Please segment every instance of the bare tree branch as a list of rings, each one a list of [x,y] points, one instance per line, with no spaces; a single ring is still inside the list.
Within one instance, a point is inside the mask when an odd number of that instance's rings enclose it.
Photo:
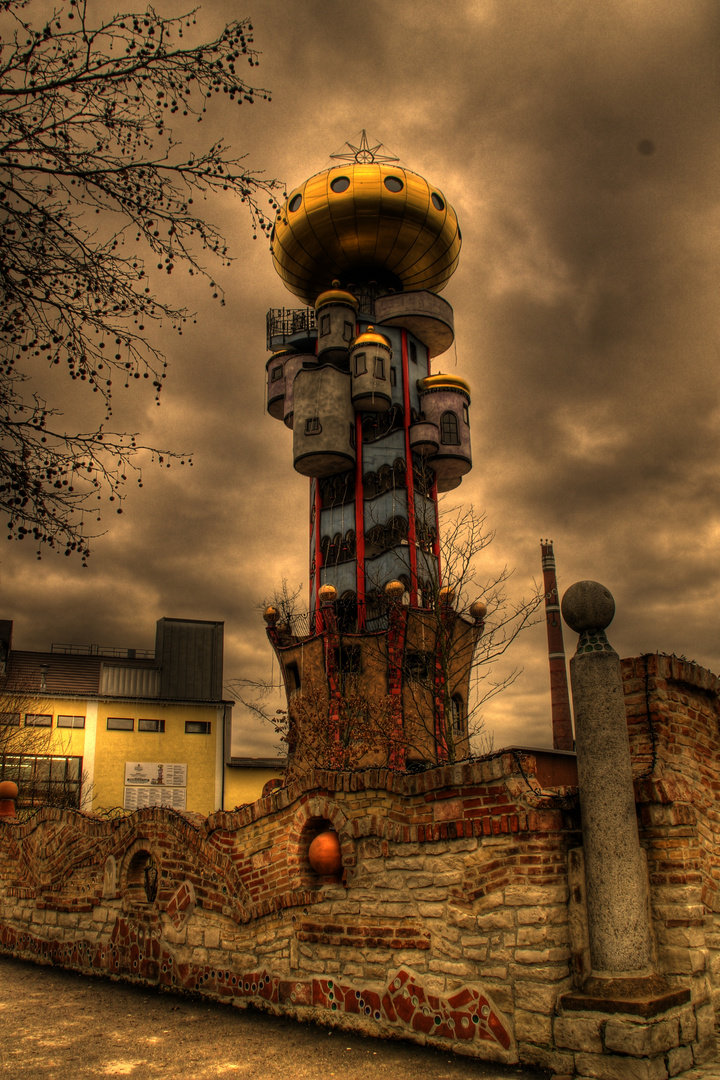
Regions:
[[[267,91],[250,86],[238,72],[239,63],[258,64],[249,20],[231,22],[213,41],[186,45],[198,9],[172,19],[159,16],[151,6],[143,13],[118,14],[93,25],[87,0],[71,0],[36,27],[24,18],[34,0],[0,1],[0,260],[0,508],[9,514],[8,535],[89,555],[86,504],[98,491],[119,502],[128,470],[143,448],[132,434],[72,434],[57,427],[58,412],[36,394],[27,400],[28,364],[64,365],[71,379],[86,383],[104,401],[106,422],[112,413],[113,380],[149,379],[158,399],[168,367],[164,355],[146,339],[149,328],[167,323],[179,334],[192,314],[156,293],[146,261],[155,259],[155,273],[170,275],[181,266],[207,283],[222,304],[222,291],[205,263],[208,258],[227,266],[231,260],[223,233],[196,210],[196,203],[222,191],[237,195],[248,210],[255,237],[271,231],[279,182],[254,172],[221,141],[186,153],[169,128],[171,119],[186,133],[191,119],[199,123],[216,97],[241,104],[270,99]],[[81,474],[85,483],[70,482]]]

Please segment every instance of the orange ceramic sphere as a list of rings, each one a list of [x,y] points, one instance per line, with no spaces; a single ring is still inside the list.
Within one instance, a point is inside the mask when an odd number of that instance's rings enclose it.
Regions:
[[[16,783],[8,780],[0,782],[0,817],[4,818],[15,819],[15,801],[18,795],[18,787]]]
[[[340,874],[342,869],[342,859],[339,838],[334,831],[329,830],[320,834],[314,838],[309,847],[308,856],[311,867],[319,876],[336,876]]]

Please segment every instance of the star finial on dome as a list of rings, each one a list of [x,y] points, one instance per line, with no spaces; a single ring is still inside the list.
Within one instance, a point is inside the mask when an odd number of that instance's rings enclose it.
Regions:
[[[382,143],[371,146],[368,140],[366,130],[362,128],[359,145],[354,145],[349,141],[344,144],[341,151],[330,155],[332,160],[346,161],[361,164],[365,164],[377,162],[396,162],[400,160],[397,156],[378,153],[384,148]]]

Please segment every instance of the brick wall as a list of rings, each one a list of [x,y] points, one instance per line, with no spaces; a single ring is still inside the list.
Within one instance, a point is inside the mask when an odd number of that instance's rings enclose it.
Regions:
[[[317,773],[242,810],[201,819],[154,807],[114,821],[44,808],[29,823],[0,828],[0,944],[13,954],[204,993],[376,1032],[432,1040],[481,1057],[515,1062],[536,1040],[548,1041],[546,1014],[560,990],[570,986],[566,867],[569,848],[579,843],[574,797],[541,791],[532,754],[507,753],[491,759],[404,777],[381,770],[352,774]],[[306,856],[311,839],[327,826],[338,831],[343,867],[337,880],[316,876]],[[150,855],[158,872],[154,900],[147,900],[145,869]]]
[[[717,712],[714,675],[669,657],[643,657],[623,662],[642,842],[647,855],[658,966],[671,984],[692,988],[692,1003],[671,1016],[668,1029],[634,1023],[623,1037],[616,1018],[562,1015],[557,998],[583,978],[588,966],[577,796],[572,788],[542,786],[552,772],[531,753],[514,751],[409,777],[378,769],[352,774],[317,771],[241,810],[202,818],[157,807],[112,820],[45,808],[27,823],[0,825],[0,947],[13,955],[138,980],[374,1033],[413,1038],[491,1060],[542,1064],[569,1075],[617,1076],[618,1064],[653,1059],[653,1078],[675,1075],[710,1052],[720,957],[720,929],[717,925]],[[343,866],[337,878],[316,876],[306,855],[312,838],[326,827],[337,830]]]
[[[720,1000],[720,709],[717,702],[720,680],[712,672],[675,657],[651,654],[622,661],[641,840],[647,852],[658,966],[670,981],[691,985],[703,1028],[711,1031]]]

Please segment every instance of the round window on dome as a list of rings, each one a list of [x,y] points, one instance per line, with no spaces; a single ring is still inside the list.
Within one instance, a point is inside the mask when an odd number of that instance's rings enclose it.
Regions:
[[[387,176],[384,181],[385,187],[390,191],[396,193],[402,191],[404,186],[402,181],[399,177],[393,176]]]
[[[431,198],[433,205],[439,212],[445,209],[445,204],[443,199],[436,192],[432,192]]]
[[[301,193],[297,193],[297,194],[293,196],[288,205],[288,209],[292,212],[297,211],[300,207],[302,203],[302,197]]]
[[[335,193],[341,193],[347,190],[350,184],[349,178],[345,176],[338,176],[333,179],[330,184],[331,190]]]

